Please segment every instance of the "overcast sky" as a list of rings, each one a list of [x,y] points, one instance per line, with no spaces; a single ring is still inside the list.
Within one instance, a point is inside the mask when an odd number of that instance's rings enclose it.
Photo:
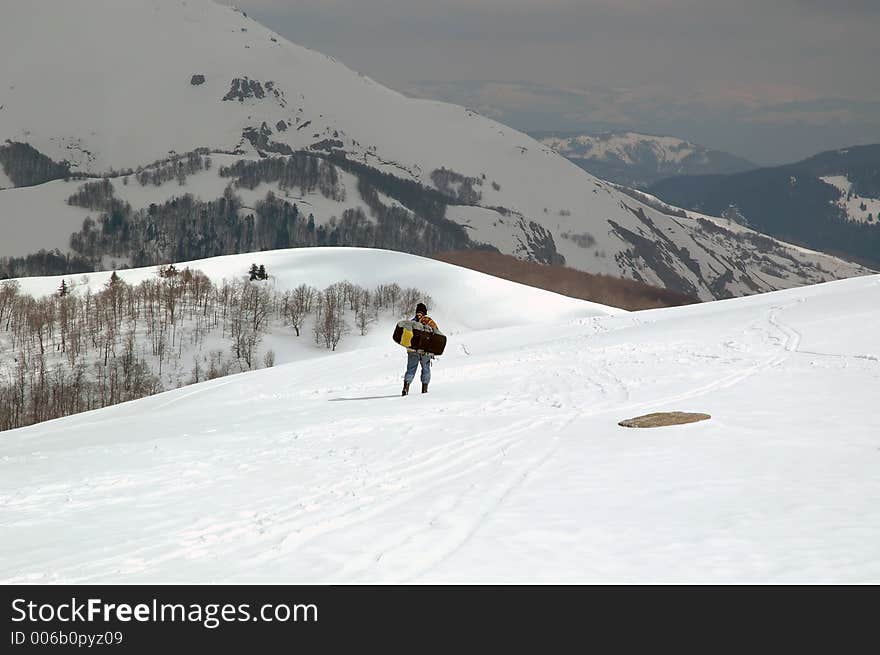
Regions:
[[[825,149],[880,140],[880,0],[238,0],[234,3],[259,21],[293,41],[331,55],[355,69],[405,93],[464,103],[507,124],[528,131],[629,129],[680,136],[765,163],[791,161]]]

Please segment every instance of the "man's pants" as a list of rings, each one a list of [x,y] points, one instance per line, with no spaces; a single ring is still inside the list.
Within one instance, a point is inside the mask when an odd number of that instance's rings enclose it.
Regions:
[[[404,382],[411,383],[415,376],[419,364],[421,363],[421,383],[426,384],[430,383],[431,373],[431,354],[420,354],[416,352],[408,352],[407,368],[404,379]]]

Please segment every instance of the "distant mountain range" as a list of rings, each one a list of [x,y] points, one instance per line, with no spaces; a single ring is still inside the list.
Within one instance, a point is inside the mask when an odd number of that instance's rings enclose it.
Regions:
[[[615,132],[595,134],[583,133],[539,133],[531,134],[546,145],[597,177],[633,188],[644,189],[664,178],[681,175],[716,174],[736,173],[757,168],[755,164],[735,155],[696,144],[671,136],[658,136],[629,132]]]
[[[866,145],[825,152],[796,163],[730,175],[683,176],[661,180],[649,188],[650,193],[671,204],[688,209],[715,215],[724,215],[774,237],[860,261],[874,267],[880,266],[880,145]]]

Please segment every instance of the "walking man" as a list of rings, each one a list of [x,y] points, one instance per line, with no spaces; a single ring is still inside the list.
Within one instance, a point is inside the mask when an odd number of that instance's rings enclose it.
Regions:
[[[407,365],[402,392],[402,396],[408,395],[410,385],[414,378],[419,365],[421,366],[421,373],[422,393],[427,393],[431,375],[431,361],[434,356],[428,353],[422,352],[407,348]],[[427,315],[427,308],[425,304],[420,302],[416,307],[415,317],[412,320],[423,324],[438,332],[439,330],[436,322]]]

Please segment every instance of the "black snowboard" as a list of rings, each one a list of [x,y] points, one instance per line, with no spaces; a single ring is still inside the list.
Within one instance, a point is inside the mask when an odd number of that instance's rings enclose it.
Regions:
[[[445,349],[447,339],[446,336],[440,333],[425,331],[414,331],[410,347],[415,350],[425,352],[437,356],[442,355]]]
[[[415,321],[404,320],[397,324],[392,337],[395,342],[410,349],[438,356],[444,353],[447,337],[438,331],[434,331],[429,327]]]

